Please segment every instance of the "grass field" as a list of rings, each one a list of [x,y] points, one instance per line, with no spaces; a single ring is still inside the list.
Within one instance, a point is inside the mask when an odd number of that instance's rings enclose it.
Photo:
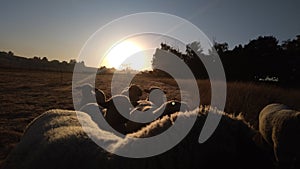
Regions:
[[[34,71],[14,70],[0,69],[0,89],[1,93],[0,98],[0,162],[3,162],[8,154],[18,142],[27,124],[36,117],[45,111],[51,109],[73,109],[72,94],[72,73]],[[247,121],[257,129],[258,112],[267,104],[277,102],[282,103],[299,110],[300,108],[300,89],[286,89],[264,84],[245,83],[237,82],[229,82],[227,85],[227,96],[225,112],[236,114],[242,113]],[[147,88],[153,85],[158,86],[167,91],[167,99],[180,99],[178,87],[173,79],[148,77],[139,75],[134,78],[132,82],[139,85],[143,88]],[[197,82],[199,87],[201,104],[210,104],[210,84],[208,80],[198,80]],[[101,89],[110,97],[110,91],[111,75],[98,75],[96,82],[96,86]],[[143,94],[143,99],[147,96]]]

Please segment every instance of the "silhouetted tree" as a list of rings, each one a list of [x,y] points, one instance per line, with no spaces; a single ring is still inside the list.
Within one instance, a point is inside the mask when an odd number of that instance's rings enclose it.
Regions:
[[[283,79],[287,82],[285,83],[291,83],[300,84],[300,72],[299,68],[300,62],[300,35],[297,35],[295,39],[291,40],[290,39],[286,41],[283,42],[282,47],[285,64],[286,69],[283,70],[282,79]]]
[[[166,54],[172,54],[177,57],[184,61],[185,63],[190,69],[196,78],[208,78],[205,67],[204,66],[199,57],[199,56],[203,56],[203,50],[201,47],[200,42],[193,42],[187,45],[186,44],[186,48],[185,53],[180,52],[178,49],[175,49],[167,44],[161,43],[161,48],[156,50],[155,54],[153,55],[152,64],[152,68],[154,69],[154,73],[160,73],[165,75],[163,76],[169,76],[164,72],[159,72],[156,67],[169,67],[169,68],[173,66],[174,61],[167,59]],[[181,67],[177,68],[175,69],[181,69],[179,68]]]
[[[226,43],[220,43],[214,42],[214,46],[215,50],[219,53],[217,54],[223,53],[227,51],[228,51],[228,44]]]
[[[296,86],[300,84],[300,72],[299,68],[300,62],[300,35],[297,35],[295,39],[284,41],[280,46],[278,40],[273,36],[260,36],[256,39],[250,40],[248,44],[235,46],[232,50],[229,49],[227,43],[214,43],[214,49],[209,50],[209,54],[204,54],[200,42],[193,42],[187,45],[186,48],[185,53],[181,52],[166,44],[162,43],[160,49],[169,52],[182,59],[190,68],[197,78],[208,78],[206,70],[200,58],[210,57],[214,57],[214,52],[217,52],[223,64],[225,71],[227,80],[232,81],[260,81],[266,79],[278,79],[279,82],[275,84],[286,85],[294,85]],[[155,52],[152,62],[154,70],[156,65],[169,64],[159,54],[159,52]]]
[[[35,56],[34,55],[33,60],[40,61],[42,59],[39,57]]]
[[[76,59],[70,59],[69,64],[76,64],[77,63]]]
[[[48,62],[48,61],[47,57],[43,57],[42,60],[42,61],[47,62]]]
[[[14,53],[11,51],[9,51],[8,54],[8,56],[14,56]]]
[[[208,78],[208,75],[205,67],[202,61],[201,62],[201,58],[203,58],[207,57],[203,52],[200,42],[195,41],[187,45],[186,46],[186,53],[185,57],[186,62],[192,71],[195,77],[198,78],[204,79]]]

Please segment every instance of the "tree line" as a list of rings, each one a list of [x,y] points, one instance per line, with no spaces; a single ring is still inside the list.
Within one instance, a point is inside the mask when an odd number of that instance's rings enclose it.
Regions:
[[[163,56],[160,51],[166,51],[178,57],[184,61],[192,71],[195,77],[201,79],[207,79],[208,75],[204,66],[200,58],[204,58],[215,57],[216,52],[220,58],[224,68],[227,81],[239,81],[266,82],[283,85],[292,86],[299,86],[300,82],[300,72],[299,68],[300,62],[300,35],[297,35],[296,38],[283,41],[280,45],[278,40],[273,36],[260,36],[256,39],[250,40],[248,44],[235,46],[233,49],[229,49],[227,42],[223,43],[214,42],[213,48],[211,48],[207,54],[204,53],[200,43],[196,42],[186,45],[186,50],[182,52],[175,48],[165,43],[161,43],[160,48],[155,53],[153,57],[152,64],[154,71],[160,71],[155,69],[164,63],[164,67],[172,62],[163,61],[165,56]]]
[[[70,59],[70,61],[69,62],[56,60],[51,60],[49,61],[47,57],[42,57],[35,56],[32,58],[27,58],[19,56],[16,56],[12,51],[6,52],[2,51],[4,52],[0,52],[0,67],[5,68],[15,68],[19,69],[36,70],[56,71],[71,72],[73,71],[75,64],[80,64],[84,67],[84,62],[78,62],[74,59]]]

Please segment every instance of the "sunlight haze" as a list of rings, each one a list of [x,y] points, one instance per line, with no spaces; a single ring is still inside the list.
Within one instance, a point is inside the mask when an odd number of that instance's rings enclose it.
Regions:
[[[103,62],[103,66],[109,67],[113,67],[118,69],[127,68],[131,68],[135,70],[143,70],[146,63],[146,59],[141,52],[142,52],[143,48],[139,45],[134,42],[126,40],[125,40],[113,46],[108,52]],[[140,52],[139,56],[135,57],[135,59],[131,59],[129,58],[134,56]]]
[[[295,37],[300,29],[299,19],[300,17],[299,9],[300,1],[274,1],[270,0],[262,1],[257,0],[249,1],[228,0],[224,1],[216,0],[212,1],[206,0],[198,0],[182,1],[176,0],[156,1],[139,1],[135,0],[131,1],[81,1],[77,0],[55,1],[42,1],[30,0],[22,2],[7,0],[3,0],[1,3],[2,8],[0,12],[1,27],[0,32],[0,51],[12,51],[17,55],[31,58],[35,56],[42,57],[46,57],[50,60],[54,59],[67,61],[78,57],[80,50],[91,35],[101,27],[115,19],[123,16],[140,12],[160,12],[172,14],[185,19],[196,25],[209,37],[211,41],[215,40],[219,42],[228,42],[230,49],[239,44],[244,44],[255,38],[259,35],[272,35],[276,37],[281,41]]]

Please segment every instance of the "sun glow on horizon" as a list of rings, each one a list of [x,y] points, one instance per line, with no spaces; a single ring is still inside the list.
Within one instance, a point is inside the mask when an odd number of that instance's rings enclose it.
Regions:
[[[147,66],[147,60],[145,55],[143,52],[144,49],[141,46],[134,42],[129,40],[125,40],[113,46],[107,53],[103,62],[103,65],[109,67],[113,67],[117,69],[132,68],[130,69],[137,70],[143,70],[147,69],[146,64]]]

